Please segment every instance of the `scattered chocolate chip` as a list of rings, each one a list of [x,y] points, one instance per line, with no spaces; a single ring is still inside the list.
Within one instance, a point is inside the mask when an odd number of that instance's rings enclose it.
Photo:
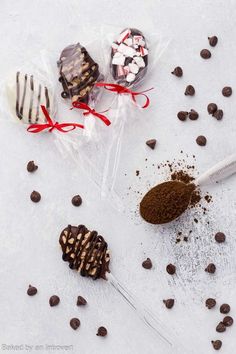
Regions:
[[[226,97],[230,97],[232,94],[232,88],[227,86],[223,88],[222,91],[222,95]]]
[[[222,341],[220,340],[214,340],[216,341],[211,341],[212,344],[214,349],[217,350],[219,350],[222,346]]]
[[[204,59],[209,59],[211,56],[211,52],[207,49],[202,49],[200,53],[200,56]]]
[[[54,295],[50,297],[49,302],[50,306],[53,307],[58,305],[60,301],[60,298],[56,295]]]
[[[177,67],[170,73],[178,77],[182,77],[183,73],[183,72],[182,68],[178,66],[179,67]]]
[[[171,309],[174,305],[174,299],[166,299],[168,300],[163,300],[164,305],[165,303],[166,308]]]
[[[198,112],[194,111],[196,110],[191,109],[191,111],[189,113],[189,119],[192,120],[197,120],[199,116]]]
[[[156,145],[156,139],[151,139],[147,141],[146,140],[146,145],[152,149],[154,150],[154,149]]]
[[[140,172],[139,170],[136,170],[136,176],[139,176]]]
[[[215,238],[216,242],[221,243],[225,242],[226,237],[224,233],[220,232],[218,232],[215,234]]]
[[[80,195],[75,195],[72,199],[71,201],[73,205],[77,207],[81,205],[82,203],[82,199]]]
[[[207,109],[208,113],[212,115],[216,112],[218,107],[217,106],[215,103],[209,103],[207,107]]]
[[[78,296],[77,301],[77,306],[83,306],[87,304],[87,303],[86,299],[81,296]]]
[[[223,321],[222,321],[225,327],[229,327],[233,325],[234,321],[232,317],[231,316],[228,316],[224,317]]]
[[[212,37],[208,37],[208,39],[210,46],[215,47],[218,42],[218,40],[217,36],[210,36]]]
[[[37,288],[33,286],[29,285],[27,292],[28,295],[31,296],[35,296],[33,295],[37,294]]]
[[[220,312],[223,314],[228,314],[230,311],[230,305],[226,304],[222,304],[220,307]]]
[[[205,271],[212,274],[215,273],[216,269],[216,266],[212,263],[210,263],[205,269]]]
[[[152,267],[152,262],[150,258],[147,258],[146,260],[142,262],[142,267],[146,269],[151,269]]]
[[[29,161],[27,165],[27,171],[29,172],[33,172],[37,170],[39,168],[37,167],[39,166],[35,165],[34,161]]]
[[[225,326],[228,327],[232,326],[234,321],[232,317],[231,316],[228,316],[224,317],[223,321],[222,321]]]
[[[179,120],[184,121],[186,120],[188,116],[188,112],[186,111],[181,111],[179,112],[178,112],[177,116]]]
[[[217,120],[221,120],[223,117],[223,110],[219,109],[215,112],[214,111],[213,118],[214,116]]]
[[[96,335],[98,336],[105,337],[107,334],[107,329],[105,327],[101,326],[102,327],[99,327]]]
[[[217,332],[221,333],[226,331],[226,327],[223,322],[221,322],[217,325],[216,330]]]
[[[41,196],[39,192],[35,191],[33,191],[30,196],[31,201],[35,202],[33,203],[37,203],[41,200]]]
[[[77,318],[72,318],[70,321],[70,326],[73,328],[71,329],[77,330],[80,325],[80,320]]]
[[[215,307],[216,303],[216,300],[212,298],[208,298],[205,303],[207,308],[209,309],[213,309],[211,308]]]
[[[175,274],[176,270],[176,269],[175,265],[171,264],[168,264],[166,267],[166,269],[167,273],[171,275]]]
[[[192,85],[188,85],[185,90],[185,95],[193,96],[195,94],[195,90],[193,86]]]
[[[205,136],[198,136],[196,140],[196,143],[200,146],[205,146],[207,142],[207,140]]]

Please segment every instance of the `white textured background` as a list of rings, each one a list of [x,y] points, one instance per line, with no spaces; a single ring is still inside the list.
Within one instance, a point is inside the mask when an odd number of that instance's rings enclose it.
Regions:
[[[145,1],[45,0],[0,0],[0,51],[1,55],[0,76],[2,81],[6,80],[9,73],[24,65],[43,49],[56,53],[55,60],[64,46],[79,41],[86,46],[87,42],[98,39],[101,26],[106,23],[120,27],[135,26],[144,31],[147,37],[156,32],[163,46],[169,44],[156,64],[152,75],[145,83],[145,87],[155,86],[155,91],[151,93],[152,107],[126,126],[118,175],[115,188],[122,197],[126,213],[120,214],[110,207],[108,202],[100,200],[99,192],[84,173],[83,167],[61,157],[50,135],[32,136],[17,124],[9,124],[10,118],[1,103],[0,141],[1,145],[0,162],[1,239],[0,252],[0,345],[33,345],[32,352],[47,353],[43,348],[37,351],[35,345],[73,345],[72,353],[97,354],[176,354],[176,348],[169,349],[154,336],[137,317],[114,289],[102,281],[95,282],[81,278],[69,270],[61,258],[58,242],[59,232],[65,225],[84,223],[87,227],[98,230],[108,241],[112,254],[111,270],[138,297],[143,300],[162,321],[174,331],[185,346],[181,354],[209,354],[214,352],[209,341],[219,338],[223,340],[222,353],[231,354],[235,352],[235,326],[221,334],[215,333],[215,327],[221,318],[218,308],[208,311],[203,304],[207,297],[216,297],[218,303],[227,302],[231,304],[234,317],[236,291],[235,282],[236,260],[235,240],[236,220],[235,216],[236,184],[235,177],[207,189],[213,196],[214,202],[206,217],[199,217],[199,224],[193,224],[194,211],[189,212],[180,220],[167,227],[150,227],[143,223],[135,213],[139,197],[135,190],[143,191],[163,178],[162,171],[157,170],[156,164],[167,159],[181,158],[180,150],[184,151],[185,160],[190,163],[192,154],[196,155],[196,165],[199,173],[235,150],[236,144],[235,100],[236,90],[235,65],[236,61],[235,38],[236,1],[200,0],[196,2],[184,0]],[[200,114],[198,121],[182,123],[176,119],[176,112],[194,107]],[[212,58],[206,62],[198,54],[202,48],[208,48],[207,35],[217,35],[220,43],[212,50]],[[207,103],[214,101],[224,110],[224,118],[220,123],[206,114]],[[188,243],[175,245],[176,231],[188,232],[189,228],[194,231]],[[216,231],[225,231],[228,241],[223,245],[215,244],[213,237]],[[165,265],[170,262],[177,264],[177,275],[172,279],[165,273]],[[26,172],[26,163],[32,158],[39,164],[39,170],[31,175]],[[217,264],[217,273],[211,278],[203,269],[210,260]],[[28,200],[32,189],[41,191],[42,201],[37,205]],[[57,308],[49,308],[48,299],[54,292],[60,296],[61,302]],[[80,208],[73,207],[70,202],[72,195],[80,193],[84,201]],[[175,297],[176,306],[169,311],[162,305],[162,298]],[[107,338],[96,338],[96,328],[101,325],[107,326],[109,334]],[[74,332],[68,324],[71,317],[81,318],[81,328]],[[184,75],[180,80],[169,74],[177,64],[183,67]],[[196,97],[185,97],[183,93],[187,84],[193,84],[196,90]],[[196,145],[195,138],[200,134],[206,135],[209,144],[203,148]],[[148,255],[155,265],[151,271],[144,270],[140,264]],[[29,283],[39,287],[37,296],[30,298],[25,293]],[[233,86],[233,97],[225,98],[220,94],[224,85]],[[88,301],[87,308],[76,308],[77,295],[83,295]],[[157,149],[150,151],[145,145],[146,138],[158,139]],[[141,171],[140,180],[134,175],[137,169]],[[0,353],[8,352],[1,346]]]

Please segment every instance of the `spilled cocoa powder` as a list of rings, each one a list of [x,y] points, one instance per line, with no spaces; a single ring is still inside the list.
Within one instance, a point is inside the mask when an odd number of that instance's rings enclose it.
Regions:
[[[179,180],[171,180],[173,181],[164,182],[156,186],[147,192],[143,198],[140,204],[140,213],[143,218],[148,222],[154,224],[163,224],[172,221],[181,215],[188,207],[191,201],[191,197],[196,188],[196,186],[192,183],[185,183]]]

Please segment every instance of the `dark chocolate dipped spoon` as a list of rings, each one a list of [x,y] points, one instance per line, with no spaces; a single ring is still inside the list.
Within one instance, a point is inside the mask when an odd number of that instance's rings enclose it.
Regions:
[[[110,256],[107,244],[103,237],[99,235],[96,231],[89,231],[84,225],[74,226],[68,225],[61,233],[59,240],[63,255],[62,254],[62,259],[68,262],[70,268],[79,272],[81,276],[91,277],[95,280],[101,278],[105,280],[113,286],[122,296],[126,301],[135,311],[140,318],[149,328],[153,330],[155,334],[167,344],[170,349],[178,352],[178,348],[183,347],[179,345],[175,334],[170,329],[166,327],[164,323],[153,315],[151,311],[143,304],[128,290],[121,283],[110,271],[109,268]]]

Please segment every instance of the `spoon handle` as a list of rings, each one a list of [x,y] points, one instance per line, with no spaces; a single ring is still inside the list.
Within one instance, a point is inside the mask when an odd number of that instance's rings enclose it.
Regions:
[[[179,348],[181,347],[179,344],[175,334],[171,332],[170,328],[167,328],[164,323],[154,316],[155,315],[128,290],[110,273],[107,273],[106,276],[108,281],[122,296],[131,307],[136,312],[139,317],[160,339],[166,343],[169,348],[176,349],[176,353],[179,353]]]
[[[195,183],[200,186],[201,186],[216,182],[228,177],[235,173],[236,173],[236,154],[233,154],[218,163],[211,168],[203,174],[198,178],[196,179]]]

